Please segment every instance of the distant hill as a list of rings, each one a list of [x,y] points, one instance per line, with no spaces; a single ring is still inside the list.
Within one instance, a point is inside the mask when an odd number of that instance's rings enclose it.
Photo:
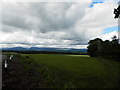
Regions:
[[[87,51],[87,49],[81,49],[67,48],[56,48],[42,47],[32,47],[28,48],[22,47],[14,47],[10,48],[2,48],[2,50],[7,51],[42,51],[55,52],[69,52],[73,53],[72,52],[76,53],[83,52],[81,53],[86,53]],[[0,48],[0,50],[1,50],[1,49]]]

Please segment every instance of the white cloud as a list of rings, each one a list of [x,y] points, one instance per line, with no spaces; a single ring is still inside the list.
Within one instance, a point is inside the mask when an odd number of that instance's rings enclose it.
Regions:
[[[39,3],[34,2],[30,3],[22,2],[18,2],[4,3],[2,6],[2,11],[3,9],[2,16],[2,20],[3,19],[2,23],[3,29],[2,27],[2,32],[0,32],[0,37],[1,35],[0,42],[1,40],[3,44],[11,43],[14,46],[34,46],[55,47],[73,47],[75,48],[82,47],[81,45],[87,44],[88,41],[92,38],[98,37],[102,36],[102,30],[109,27],[116,26],[117,26],[117,20],[114,19],[113,10],[115,6],[116,8],[117,3],[99,3],[94,5],[94,7],[90,8],[89,5],[91,1],[88,2],[70,3]],[[112,37],[111,34],[107,37]]]
[[[114,36],[117,36],[118,39],[118,32],[116,31],[114,31],[106,34],[101,35],[100,38],[102,38],[104,40],[112,40],[113,35]]]

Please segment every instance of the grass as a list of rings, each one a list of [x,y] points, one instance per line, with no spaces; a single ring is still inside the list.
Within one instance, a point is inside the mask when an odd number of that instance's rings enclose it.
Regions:
[[[38,64],[42,64],[49,68],[49,70],[50,70],[58,75],[62,80],[70,82],[74,87],[79,88],[119,88],[120,74],[119,70],[120,68],[120,63],[115,61],[102,59],[100,58],[92,58],[86,55],[57,55],[51,54],[53,55],[47,54],[25,54],[22,56],[29,56],[32,60]]]
[[[73,86],[70,81],[65,81],[60,78],[56,73],[52,72],[49,68],[42,64],[38,63],[35,62],[32,58],[28,58],[24,56],[22,56],[19,54],[14,54],[14,57],[11,62],[9,59],[8,59],[10,55],[10,53],[5,54],[7,55],[6,60],[8,60],[8,66],[7,71],[5,68],[1,68],[3,69],[2,72],[3,76],[2,79],[3,77],[2,83],[3,89],[15,88],[19,88],[19,89],[23,88],[27,89],[34,88],[66,88],[70,87],[73,88]]]
[[[79,57],[89,57],[91,56],[85,55],[65,55],[68,56]]]

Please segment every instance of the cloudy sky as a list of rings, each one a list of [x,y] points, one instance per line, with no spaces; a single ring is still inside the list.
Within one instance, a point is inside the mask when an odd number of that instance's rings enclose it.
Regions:
[[[2,2],[2,7],[1,16],[2,14],[1,23],[2,27],[0,27],[0,47],[20,47],[18,46],[27,47],[46,47],[77,48],[86,48],[90,39],[98,38],[102,38],[104,40],[108,39],[111,40],[112,35],[117,35],[118,31],[118,20],[114,19],[114,15],[113,12],[114,8],[117,8],[117,2],[105,2],[100,1],[98,2],[94,2],[91,0],[87,0],[83,1],[77,2]]]

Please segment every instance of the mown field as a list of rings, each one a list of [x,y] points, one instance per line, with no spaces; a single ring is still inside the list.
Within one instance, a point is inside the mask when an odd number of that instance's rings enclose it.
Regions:
[[[23,57],[29,56],[30,59],[37,64],[43,65],[48,68],[48,71],[55,73],[55,75],[60,78],[57,80],[61,80],[63,82],[69,82],[70,87],[79,88],[120,88],[119,83],[120,85],[120,70],[119,72],[120,66],[120,62],[115,61],[111,60],[107,60],[99,58],[92,58],[86,55],[63,55],[45,54],[22,54]],[[48,85],[50,83],[49,81]],[[41,69],[36,69],[39,70]],[[54,78],[56,78],[55,76]],[[49,75],[48,76],[49,78]]]

